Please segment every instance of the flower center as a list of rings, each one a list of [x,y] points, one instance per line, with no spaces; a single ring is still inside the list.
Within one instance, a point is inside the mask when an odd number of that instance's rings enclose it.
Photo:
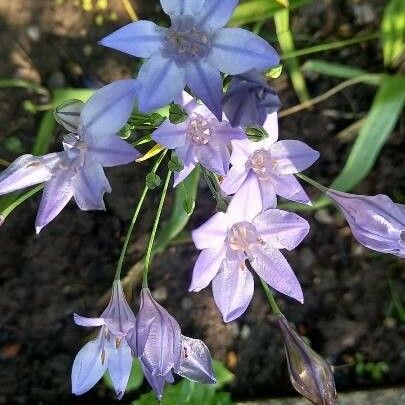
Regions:
[[[173,58],[178,63],[183,64],[190,61],[201,58],[207,55],[210,45],[210,40],[209,36],[195,25],[194,20],[191,16],[178,16],[174,18],[172,26],[167,30],[164,53],[169,57]]]
[[[187,134],[188,138],[198,146],[206,145],[212,139],[213,129],[211,124],[208,120],[203,117],[199,115],[196,115],[189,119],[188,123]]]
[[[264,243],[258,232],[253,224],[246,222],[240,222],[235,224],[234,224],[228,232],[228,245],[231,250],[236,251],[243,252],[247,252],[255,245]]]
[[[259,150],[254,152],[250,158],[247,163],[247,167],[252,169],[257,175],[260,180],[267,180],[269,179],[272,167],[272,161],[270,152],[263,150]]]

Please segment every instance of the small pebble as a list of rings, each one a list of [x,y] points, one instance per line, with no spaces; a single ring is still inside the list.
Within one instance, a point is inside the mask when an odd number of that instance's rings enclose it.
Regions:
[[[33,42],[37,42],[40,40],[41,34],[39,27],[34,25],[30,25],[32,26],[28,26],[26,30],[28,36]]]

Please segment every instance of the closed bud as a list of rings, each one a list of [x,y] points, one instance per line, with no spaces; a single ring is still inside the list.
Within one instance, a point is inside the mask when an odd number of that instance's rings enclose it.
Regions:
[[[277,320],[283,336],[287,360],[290,379],[293,386],[300,394],[316,405],[335,405],[337,397],[332,369],[327,361],[309,347],[299,335],[292,329],[287,320],[283,315],[279,315]]]

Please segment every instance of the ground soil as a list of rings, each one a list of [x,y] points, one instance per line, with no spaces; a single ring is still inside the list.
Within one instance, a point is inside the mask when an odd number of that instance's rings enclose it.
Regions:
[[[133,207],[139,195],[147,167],[130,165],[108,171],[114,193],[106,198],[107,212],[83,213],[72,203],[39,237],[35,236],[33,226],[39,199],[34,197],[13,213],[0,230],[0,404],[116,403],[102,384],[81,398],[70,396],[70,369],[73,358],[87,337],[85,330],[73,325],[72,312],[93,315],[100,313],[99,298],[109,289],[114,268]],[[311,233],[300,247],[287,255],[305,291],[305,306],[278,297],[287,318],[311,341],[314,348],[336,365],[336,382],[339,390],[404,383],[405,357],[405,330],[394,307],[393,296],[404,297],[405,287],[404,264],[390,256],[376,254],[356,244],[341,215],[332,208],[326,208],[314,214],[304,214],[311,223]],[[28,0],[1,1],[0,6],[0,78],[23,78],[51,88],[67,86],[92,86],[129,76],[135,67],[134,59],[96,45],[96,41],[129,21],[121,2],[109,0],[109,10],[86,12],[76,1]],[[259,288],[247,313],[236,322],[224,326],[215,306],[209,288],[197,294],[187,294],[191,271],[198,252],[188,243],[172,247],[155,260],[151,273],[151,286],[154,293],[181,324],[184,334],[204,339],[215,357],[225,362],[237,377],[230,388],[235,398],[242,399],[291,394],[280,336],[272,320],[268,306]],[[338,132],[366,114],[376,88],[360,85],[348,89],[316,107],[280,120],[280,137],[302,139],[321,152],[321,159],[308,173],[326,185],[340,172],[352,143],[342,143],[336,136]],[[299,47],[378,30],[384,1],[316,1],[294,13],[293,25]],[[43,104],[47,101],[24,90],[0,90],[0,124],[1,158],[12,160],[17,154],[4,146],[7,139],[19,138],[22,150],[29,151],[34,141],[41,114],[33,115],[22,108],[24,99]],[[396,128],[368,178],[355,191],[367,194],[385,193],[405,203],[404,137],[403,120]],[[315,57],[357,66],[372,71],[382,71],[381,50],[376,40],[363,44],[329,52]],[[125,268],[129,269],[142,255],[157,199],[153,194],[134,234]],[[379,380],[373,380],[369,374],[355,372],[354,363],[359,352],[367,362],[386,362],[390,370]],[[202,183],[199,202],[187,229],[200,224],[214,212],[214,204]],[[286,74],[274,82],[285,108],[295,105],[297,100]],[[310,95],[317,96],[338,83],[335,79],[314,75],[307,77]],[[135,7],[141,17],[160,17],[158,8],[140,4]],[[105,19],[101,26],[96,24],[97,14]],[[268,23],[265,30],[275,32],[272,24]],[[129,403],[134,396],[128,395],[122,403]],[[166,214],[170,211],[171,197],[166,205]],[[115,12],[116,22],[110,19],[111,12]],[[136,293],[132,304],[138,305]]]

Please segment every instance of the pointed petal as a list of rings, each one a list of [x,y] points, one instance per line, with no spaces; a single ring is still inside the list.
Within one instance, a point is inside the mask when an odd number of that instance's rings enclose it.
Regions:
[[[222,265],[220,270],[212,282],[212,287],[214,299],[223,317],[224,322],[231,322],[243,314],[249,305],[253,296],[254,290],[254,283],[252,274],[243,263],[239,263],[235,261],[229,261],[225,260]]]
[[[72,393],[76,395],[81,395],[89,390],[101,379],[107,368],[107,359],[102,354],[103,347],[100,339],[101,333],[99,338],[87,343],[78,353],[75,358],[72,369],[72,374],[71,378],[72,382]]]
[[[268,249],[264,250],[260,247],[254,247],[249,253],[249,260],[252,267],[261,278],[274,289],[286,295],[295,299],[301,303],[303,303],[303,293],[299,282],[287,261],[278,249]]]
[[[133,110],[137,94],[140,84],[137,80],[131,79],[117,81],[103,87],[95,92],[91,98],[86,102],[81,113],[81,124],[85,129],[85,140],[89,137],[99,137],[105,135],[111,135],[117,133],[124,125],[128,120]]]
[[[164,57],[159,53],[155,53],[148,61],[143,64],[138,75],[139,82],[143,84],[139,94],[139,109],[143,112],[147,113],[171,103],[184,89],[186,83],[185,72],[184,68],[179,68],[173,60]]]
[[[245,166],[232,166],[226,177],[222,180],[221,185],[221,189],[225,194],[230,195],[234,194],[238,191],[245,180],[249,173],[249,170],[246,169]]]
[[[174,124],[167,120],[154,131],[152,135],[152,139],[157,143],[169,149],[174,149],[182,146],[185,144],[186,140],[187,123],[183,122],[178,124]]]
[[[102,39],[98,44],[141,58],[148,58],[162,46],[166,29],[158,26],[154,22],[143,20],[131,23],[119,29]]]
[[[274,173],[271,176],[270,182],[271,181],[275,190],[276,194],[281,196],[285,198],[299,203],[311,205],[311,202],[309,198],[299,182],[294,175],[278,175]]]
[[[228,122],[224,120],[215,130],[215,136],[219,137],[222,141],[228,144],[232,141],[237,140],[246,140],[248,139],[243,129],[241,128],[234,128],[230,126]]]
[[[191,284],[189,288],[189,291],[197,292],[208,286],[209,284],[216,275],[225,257],[225,247],[224,245],[219,248],[204,249],[200,254],[194,266]]]
[[[79,208],[84,211],[91,210],[105,210],[105,206],[103,197],[106,192],[111,193],[111,187],[100,163],[93,161],[87,161],[78,173],[74,177],[72,180],[72,187],[75,200]]]
[[[95,137],[93,141],[88,148],[88,153],[91,157],[93,159],[99,162],[103,167],[111,167],[126,164],[134,161],[142,155],[134,147],[127,142],[116,135],[111,134],[109,135],[105,135],[101,137]]]
[[[291,250],[298,246],[308,233],[310,228],[309,224],[305,219],[294,213],[276,209],[270,209],[256,216],[253,222],[259,234],[269,246],[275,249],[284,249]]]
[[[52,176],[52,168],[60,161],[60,154],[56,153],[52,153],[41,157],[37,157],[32,155],[24,155],[19,157],[4,170],[0,174],[0,195],[15,191],[50,180]]]
[[[228,148],[226,144],[220,140],[210,140],[207,144],[199,147],[196,147],[197,161],[203,166],[207,169],[219,175],[224,176],[228,173],[229,169],[230,159],[230,154]]]
[[[190,380],[206,384],[212,384],[217,382],[212,368],[212,359],[209,350],[205,344],[200,340],[182,336],[182,347],[180,367],[174,371],[177,374]]]
[[[274,113],[267,115],[267,117],[263,125],[263,127],[266,131],[270,137],[266,140],[269,142],[266,142],[272,144],[275,143],[278,139],[278,135],[279,131],[278,126],[278,116],[277,112],[274,112]]]
[[[105,324],[104,320],[101,318],[93,318],[83,317],[75,313],[74,314],[74,321],[77,325],[87,327],[96,327],[101,326]]]
[[[210,31],[214,31],[220,28],[224,27],[229,20],[233,13],[239,1],[240,0],[205,0],[204,5],[199,14],[195,16],[196,21],[204,28]]]
[[[263,210],[274,208],[277,206],[277,198],[275,190],[271,181],[272,180],[259,180],[259,184],[260,188],[262,201],[263,205]]]
[[[163,9],[166,14],[175,16],[182,15],[194,15],[199,12],[204,4],[204,1],[200,0],[160,0],[161,5]]]
[[[212,112],[218,120],[222,120],[222,107],[221,103],[222,97],[222,79],[219,71],[203,60],[198,62],[188,64],[186,68],[186,77],[187,85],[197,97],[201,99],[204,103]]]
[[[73,196],[72,182],[72,178],[74,174],[71,170],[59,170],[47,183],[44,189],[35,224],[37,234],[50,222],[59,214]]]
[[[197,100],[193,97],[188,93],[188,92],[184,91],[181,94],[174,99],[174,103],[179,105],[182,106],[186,113],[189,115],[195,110],[198,106]]]
[[[192,237],[195,245],[197,249],[203,249],[217,247],[224,243],[227,233],[228,226],[228,222],[226,214],[222,212],[218,212],[209,219],[199,227],[192,231]]]
[[[83,108],[84,104],[81,100],[72,99],[65,102],[57,107],[54,112],[54,117],[57,122],[65,128],[69,132],[77,133],[80,123],[80,115]]]
[[[108,370],[113,384],[117,399],[121,399],[123,396],[130,376],[132,365],[133,359],[130,347],[129,347],[124,338],[121,342],[119,347],[117,348],[114,342],[108,345],[109,346],[108,363]]]
[[[319,157],[319,152],[311,148],[303,142],[294,140],[283,140],[285,141],[280,141],[273,144],[270,149],[272,158],[275,164],[274,169],[281,174],[292,174],[301,172],[312,165]]]
[[[148,382],[151,387],[160,401],[163,397],[164,386],[166,381],[166,377],[164,376],[157,375],[153,375],[150,370],[146,367],[144,363],[141,361],[142,368],[144,375]]]
[[[254,150],[255,143],[246,138],[241,140],[236,140],[231,142],[232,148],[232,153],[230,161],[232,165],[239,166],[245,165]]]
[[[227,209],[227,213],[230,223],[235,223],[244,221],[251,222],[262,210],[262,204],[259,183],[257,177],[250,172],[245,181],[238,191],[233,197]]]
[[[233,75],[243,73],[255,68],[261,71],[276,65],[279,63],[279,56],[272,46],[259,36],[241,28],[221,28],[215,35],[212,42],[212,48],[207,57],[209,63],[224,73]]]
[[[179,172],[174,173],[174,185],[172,186],[176,187],[183,181],[188,177],[195,167],[195,164],[184,164],[184,165],[183,169]]]

